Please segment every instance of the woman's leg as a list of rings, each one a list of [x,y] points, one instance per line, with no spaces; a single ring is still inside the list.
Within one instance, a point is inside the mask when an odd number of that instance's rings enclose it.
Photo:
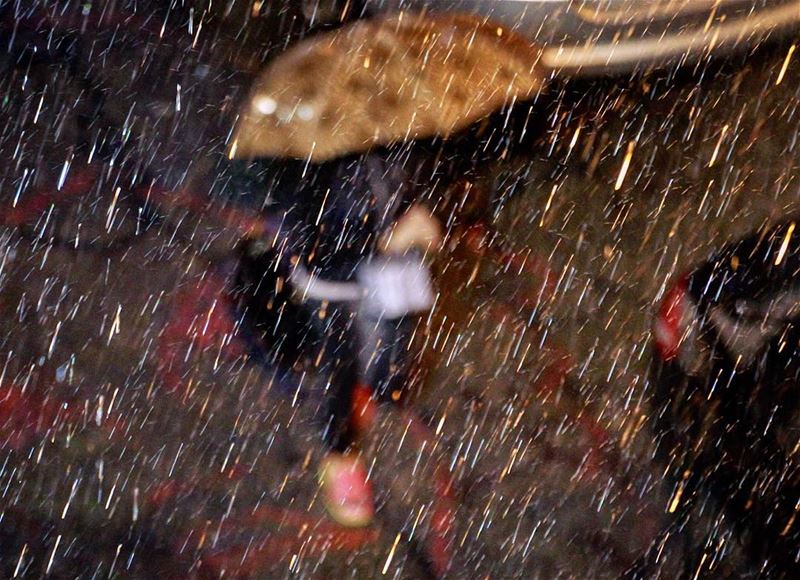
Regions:
[[[349,342],[345,340],[341,345],[330,380],[329,395],[328,416],[324,439],[330,450],[339,453],[343,453],[349,449],[354,442],[355,435],[351,419],[353,404],[353,396],[359,376],[355,350]]]
[[[321,376],[327,381],[327,406],[323,439],[330,451],[344,453],[354,443],[354,434],[350,419],[352,413],[353,393],[359,379],[357,334],[354,330],[354,313],[347,303],[308,301],[304,304],[309,314],[312,349],[311,354]]]
[[[360,358],[363,369],[363,381],[372,389],[375,399],[383,403],[396,402],[407,392],[416,354],[411,348],[411,338],[417,321],[416,317],[406,316],[395,319],[378,319],[362,317],[359,321],[360,342],[362,346]]]
[[[342,525],[356,527],[368,525],[374,517],[374,503],[372,490],[362,458],[351,449],[355,441],[356,431],[352,418],[353,396],[359,377],[357,334],[354,330],[354,314],[347,304],[332,304],[318,303],[312,321],[315,334],[321,339],[314,355],[322,375],[328,378],[328,408],[324,437],[328,451],[319,465],[319,478],[322,490],[322,500],[330,516]]]

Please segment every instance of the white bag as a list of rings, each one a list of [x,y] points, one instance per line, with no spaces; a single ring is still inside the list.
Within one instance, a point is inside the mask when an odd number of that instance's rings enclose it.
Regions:
[[[410,254],[403,256],[380,256],[360,266],[357,275],[359,284],[365,289],[361,307],[363,312],[371,317],[393,319],[409,314],[427,311],[433,306],[435,295],[429,270],[419,255]]]

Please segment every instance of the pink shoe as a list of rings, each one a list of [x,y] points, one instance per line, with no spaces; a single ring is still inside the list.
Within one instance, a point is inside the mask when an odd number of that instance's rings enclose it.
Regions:
[[[361,460],[354,456],[347,456],[337,453],[329,453],[321,462],[319,470],[319,479],[322,489],[323,504],[331,517],[339,524],[348,527],[363,527],[370,524],[374,516],[374,506],[372,489],[367,477],[366,470]]]

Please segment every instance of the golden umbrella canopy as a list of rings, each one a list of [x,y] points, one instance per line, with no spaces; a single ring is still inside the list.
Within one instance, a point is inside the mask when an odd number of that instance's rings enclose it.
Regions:
[[[358,22],[302,42],[277,58],[259,75],[243,107],[229,147],[230,158],[293,157],[319,162],[394,142],[440,135],[448,136],[505,105],[534,96],[541,88],[544,76],[537,65],[541,50],[506,28],[473,15],[402,12],[372,20]]]

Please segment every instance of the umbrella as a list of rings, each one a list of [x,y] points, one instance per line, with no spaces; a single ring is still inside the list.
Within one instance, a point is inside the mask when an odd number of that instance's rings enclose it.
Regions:
[[[535,96],[545,79],[537,64],[541,50],[507,28],[474,15],[401,12],[366,21],[360,21],[300,43],[276,59],[256,80],[240,115],[229,149],[230,158],[291,157],[320,162],[380,145],[437,135],[448,136],[506,105]]]

